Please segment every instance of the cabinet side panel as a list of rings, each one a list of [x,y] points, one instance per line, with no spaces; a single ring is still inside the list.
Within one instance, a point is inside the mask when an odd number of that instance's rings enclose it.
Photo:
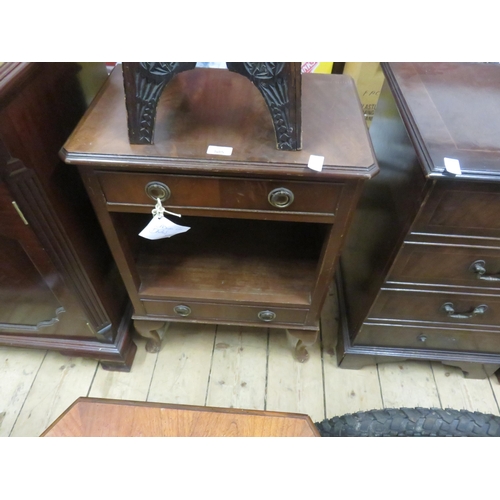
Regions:
[[[368,313],[383,283],[398,250],[421,204],[428,186],[403,122],[399,113],[396,102],[386,81],[383,86],[376,114],[369,130],[381,172],[374,178],[366,182],[360,201],[347,236],[347,240],[341,258],[341,263],[350,333],[355,335]]]

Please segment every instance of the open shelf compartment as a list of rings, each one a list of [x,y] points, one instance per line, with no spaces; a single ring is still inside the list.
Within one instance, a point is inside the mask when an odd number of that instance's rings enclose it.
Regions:
[[[177,223],[191,227],[189,231],[165,239],[151,241],[138,236],[139,231],[150,221],[150,216],[139,214],[113,214],[127,221],[125,225],[129,230],[129,238],[136,260],[136,264],[141,283],[138,292],[140,299],[159,300],[178,299],[215,302],[237,302],[243,304],[263,304],[288,307],[309,307],[316,279],[317,267],[326,229],[323,224],[199,217],[170,218]]]

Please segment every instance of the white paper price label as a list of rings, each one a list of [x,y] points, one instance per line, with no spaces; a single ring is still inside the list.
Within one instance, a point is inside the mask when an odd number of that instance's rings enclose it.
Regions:
[[[150,222],[138,235],[147,239],[154,240],[166,238],[188,231],[190,227],[178,225],[166,218],[162,216],[154,216]]]
[[[461,175],[462,171],[461,170],[460,163],[458,159],[446,158],[445,156],[444,161],[444,167],[446,171],[447,172],[456,175]]]
[[[220,155],[228,156],[232,155],[233,148],[231,147],[225,147],[221,146],[209,145],[207,150],[207,154]]]
[[[324,162],[324,156],[310,155],[308,163],[308,168],[320,172],[322,171],[323,164]]]

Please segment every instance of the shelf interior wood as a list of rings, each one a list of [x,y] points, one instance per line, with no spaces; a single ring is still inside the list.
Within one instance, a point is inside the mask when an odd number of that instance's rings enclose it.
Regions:
[[[161,240],[151,241],[135,236],[149,222],[149,217],[138,214],[118,214],[119,217],[127,219],[126,227],[135,228],[130,238],[135,246],[137,268],[141,279],[139,294],[141,298],[157,299],[180,298],[203,301],[238,302],[248,304],[270,304],[294,307],[309,305],[326,226],[320,224],[194,217],[184,217],[175,222],[191,227],[188,232]]]

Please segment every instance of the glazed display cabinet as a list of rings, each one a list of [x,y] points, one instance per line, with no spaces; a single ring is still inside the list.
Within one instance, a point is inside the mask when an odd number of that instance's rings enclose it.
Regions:
[[[85,95],[78,75],[81,68],[76,63],[4,63],[0,69],[0,345],[55,350],[65,354],[90,357],[101,361],[106,368],[129,370],[136,350],[129,334],[129,316],[126,293],[78,173],[70,171],[58,156],[61,147],[86,110]]]

